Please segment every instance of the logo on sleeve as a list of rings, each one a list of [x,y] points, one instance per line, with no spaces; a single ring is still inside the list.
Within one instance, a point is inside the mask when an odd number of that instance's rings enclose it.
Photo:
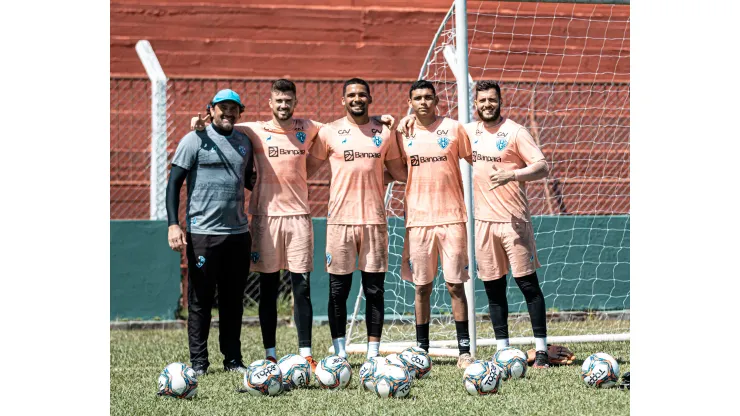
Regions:
[[[268,147],[268,157],[278,157],[278,147],[276,146],[272,146]]]
[[[240,145],[239,144],[238,149],[239,153],[243,156],[247,155],[246,154],[246,148],[244,146]]]
[[[439,138],[437,142],[442,149],[446,149],[449,145],[450,142],[448,138],[446,137],[441,137],[443,138]]]
[[[304,132],[300,131],[297,134],[296,132],[296,137],[302,144],[305,143],[306,135]]]
[[[375,147],[380,147],[382,143],[382,139],[381,137],[376,135],[376,136],[373,137],[373,143],[377,146]]]
[[[260,257],[260,256],[259,252],[251,252],[251,257],[252,263],[256,263],[259,261]]]
[[[204,256],[199,256],[196,265],[197,268],[200,268],[205,264],[206,260]]]

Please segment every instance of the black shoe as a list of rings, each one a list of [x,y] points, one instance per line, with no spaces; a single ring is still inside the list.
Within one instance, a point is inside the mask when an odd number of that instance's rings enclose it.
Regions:
[[[535,360],[533,364],[533,368],[548,368],[550,367],[549,363],[549,359],[548,355],[546,351],[536,351]]]
[[[192,367],[195,373],[196,377],[199,377],[206,374],[208,369],[208,364],[197,363],[192,365]]]
[[[626,372],[622,377],[622,381],[619,385],[620,390],[621,389],[625,389],[630,390],[630,372]]]
[[[242,360],[232,359],[234,360],[229,360],[224,363],[224,369],[225,371],[229,371],[238,372],[243,374],[247,372],[247,368],[246,367],[241,361]]]

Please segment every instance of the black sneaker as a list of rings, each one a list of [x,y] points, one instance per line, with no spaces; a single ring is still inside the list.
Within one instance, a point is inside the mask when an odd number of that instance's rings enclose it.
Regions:
[[[535,360],[532,366],[534,368],[548,368],[550,367],[549,363],[549,359],[548,355],[546,351],[536,351]]]
[[[208,364],[197,363],[192,365],[192,367],[195,373],[196,377],[199,377],[206,374],[208,369]]]
[[[617,386],[621,389],[625,389],[630,390],[630,372],[626,372],[622,377],[622,382]]]
[[[224,363],[224,369],[225,371],[229,371],[238,372],[243,374],[247,372],[247,369],[245,365],[240,360],[232,359],[234,360],[229,360]]]

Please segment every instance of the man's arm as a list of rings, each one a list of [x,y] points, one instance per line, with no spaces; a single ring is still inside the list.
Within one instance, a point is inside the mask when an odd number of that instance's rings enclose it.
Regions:
[[[318,171],[325,161],[317,158],[307,153],[306,162],[307,179],[311,177]]]
[[[500,170],[493,167],[493,170],[490,176],[491,184],[490,190],[494,189],[507,183],[513,181],[526,182],[541,179],[548,176],[549,172],[548,166],[545,160],[540,160],[532,164],[523,168],[514,170]]]
[[[171,249],[175,251],[181,251],[186,245],[186,239],[184,233],[180,227],[178,218],[180,190],[188,174],[188,170],[173,164],[168,182],[166,193],[166,207],[168,219],[168,242]]]
[[[394,181],[405,183],[407,180],[407,169],[404,163],[402,158],[397,158],[392,160],[386,160],[385,165],[388,172]]]
[[[250,191],[253,190],[256,179],[256,173],[254,169],[254,154],[252,149],[251,155],[249,159],[245,168],[245,172],[244,187]]]

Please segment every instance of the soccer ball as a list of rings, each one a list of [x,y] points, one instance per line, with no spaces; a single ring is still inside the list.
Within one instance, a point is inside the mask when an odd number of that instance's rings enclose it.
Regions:
[[[412,378],[406,369],[400,366],[391,364],[379,367],[376,371],[374,379],[375,385],[374,389],[377,395],[382,398],[400,398],[408,396],[412,383]]]
[[[504,370],[493,362],[478,360],[466,368],[463,377],[463,383],[465,388],[468,393],[475,396],[493,394],[498,392],[501,384],[502,375]]]
[[[343,358],[335,355],[324,358],[320,361],[316,368],[316,378],[321,388],[332,390],[336,390],[341,389],[347,386],[351,380],[351,368],[348,362]]]
[[[370,391],[374,390],[375,384],[374,378],[376,369],[378,365],[378,362],[373,360],[367,360],[361,367],[359,371],[359,376],[360,388],[366,391]]]
[[[190,367],[183,363],[177,362],[166,366],[160,374],[158,378],[158,395],[180,398],[191,398],[197,395],[197,388],[198,382],[194,370]]]
[[[243,382],[247,392],[253,395],[265,395],[272,396],[279,395],[283,390],[283,380],[282,373],[277,364],[267,360],[257,360],[249,365],[244,376]]]
[[[518,349],[511,347],[507,347],[498,350],[493,357],[491,361],[503,369],[502,379],[507,380],[511,378],[521,378],[525,377],[527,366],[527,358],[524,352]]]
[[[302,387],[307,387],[310,383],[312,373],[310,364],[308,362],[304,357],[293,354],[288,354],[280,359],[278,362],[278,366],[282,374],[283,383],[287,385],[290,389]]]
[[[386,358],[389,363],[393,365],[400,366],[406,369],[412,379],[416,376],[416,366],[401,355],[394,353],[387,356]]]
[[[602,352],[598,352],[590,356],[583,362],[581,376],[584,382],[589,386],[600,388],[610,388],[617,384],[619,376],[619,366],[617,362],[611,355]]]
[[[401,352],[401,357],[412,364],[415,368],[415,375],[417,379],[422,379],[426,377],[430,374],[432,366],[431,359],[426,351],[418,347],[410,347]]]

